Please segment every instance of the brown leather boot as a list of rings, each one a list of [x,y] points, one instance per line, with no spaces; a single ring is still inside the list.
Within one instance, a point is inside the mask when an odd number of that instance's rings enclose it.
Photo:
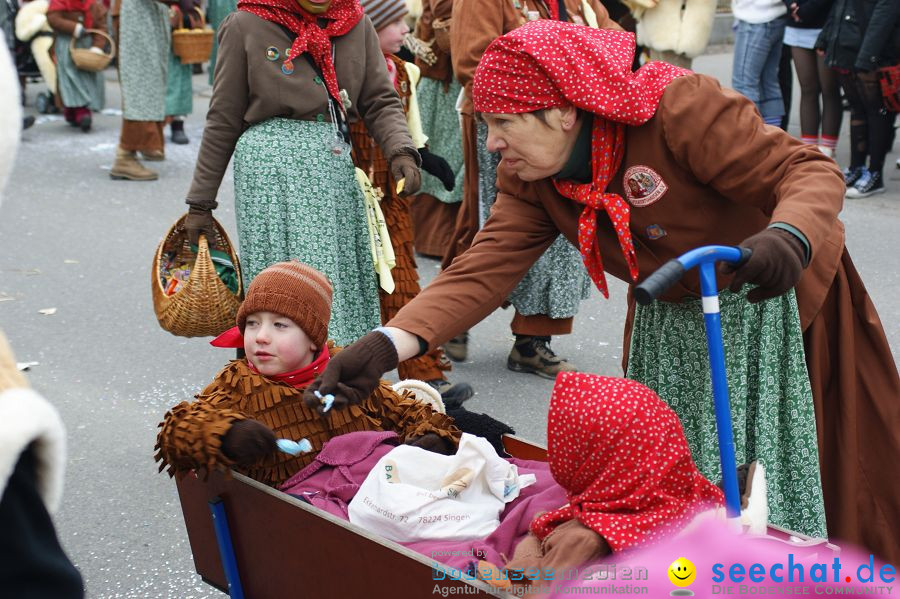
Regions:
[[[117,146],[116,159],[110,171],[110,177],[115,180],[121,180],[125,179],[139,181],[148,181],[158,179],[158,173],[145,167],[137,160],[135,152],[125,150]]]

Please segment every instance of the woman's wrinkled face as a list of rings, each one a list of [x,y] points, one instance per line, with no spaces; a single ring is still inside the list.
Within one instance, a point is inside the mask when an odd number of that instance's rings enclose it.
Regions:
[[[380,48],[384,54],[395,54],[399,52],[403,44],[404,39],[410,30],[402,18],[385,26],[377,32]]]
[[[498,168],[516,175],[523,181],[535,181],[553,176],[562,170],[571,153],[578,134],[581,121],[574,106],[547,109],[543,113],[543,120],[533,113],[509,114],[483,113],[482,117],[488,128],[487,149],[492,152],[500,152],[502,159]]]
[[[332,0],[297,0],[301,8],[310,14],[317,15],[325,13],[331,7]]]

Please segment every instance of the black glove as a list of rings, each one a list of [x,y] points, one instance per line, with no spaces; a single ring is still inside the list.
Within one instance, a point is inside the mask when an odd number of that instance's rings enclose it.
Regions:
[[[442,157],[432,153],[426,148],[420,148],[419,153],[421,157],[422,165],[422,169],[433,176],[439,179],[447,191],[453,191],[455,184],[455,174],[447,161]]]
[[[187,232],[190,243],[195,246],[199,246],[199,234],[205,235],[210,248],[214,248],[216,240],[216,229],[212,214],[212,210],[191,206],[185,219],[184,226]]]
[[[797,236],[785,230],[777,228],[769,228],[744,240],[740,245],[752,250],[752,254],[745,264],[735,268],[734,264],[722,263],[718,269],[725,274],[735,273],[729,288],[732,292],[738,292],[745,283],[749,283],[759,285],[746,295],[751,304],[782,295],[794,287],[801,278],[805,260],[805,246]]]
[[[418,164],[414,157],[406,153],[398,153],[392,158],[389,165],[390,172],[396,185],[403,179],[404,186],[399,195],[413,195],[417,193],[421,186],[421,175]]]
[[[310,409],[316,409],[320,414],[325,413],[321,398],[315,395],[316,390],[323,397],[329,394],[336,396],[331,410],[344,408],[349,404],[358,405],[374,391],[384,373],[398,367],[398,354],[393,342],[384,333],[373,331],[337,353],[329,362],[323,374],[307,387],[304,393],[304,401]]]
[[[222,451],[227,457],[244,466],[252,464],[259,459],[277,451],[276,437],[273,431],[265,425],[255,420],[249,419],[235,422],[222,438]]]
[[[457,447],[452,441],[432,432],[430,432],[415,438],[409,439],[404,443],[409,445],[419,447],[428,451],[444,455],[454,455],[456,451]]]

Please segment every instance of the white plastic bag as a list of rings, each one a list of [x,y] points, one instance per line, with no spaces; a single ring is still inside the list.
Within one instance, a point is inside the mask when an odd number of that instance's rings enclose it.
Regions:
[[[349,518],[351,522],[399,543],[427,540],[462,540],[487,537],[499,524],[499,515],[506,503],[516,498],[521,489],[536,482],[533,474],[519,476],[516,466],[500,458],[486,439],[463,433],[456,456],[445,456],[407,445],[401,445],[382,457],[369,474],[349,505]]]

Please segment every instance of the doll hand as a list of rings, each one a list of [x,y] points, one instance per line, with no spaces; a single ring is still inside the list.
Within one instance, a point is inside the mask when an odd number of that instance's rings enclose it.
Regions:
[[[216,230],[212,214],[212,210],[191,206],[184,222],[184,224],[189,240],[192,245],[199,245],[199,234],[205,235],[210,248],[215,248]]]
[[[724,263],[718,268],[724,274],[735,273],[729,288],[732,292],[738,292],[745,283],[755,284],[759,286],[746,295],[751,304],[782,295],[794,287],[801,279],[805,258],[805,248],[803,242],[796,236],[785,230],[777,228],[769,228],[744,240],[739,246],[752,249],[752,254],[746,262],[736,269],[732,264]]]
[[[341,409],[350,404],[358,405],[374,391],[384,373],[397,367],[398,355],[393,341],[382,332],[374,331],[364,336],[332,357],[322,375],[306,388],[304,395],[304,402],[309,408],[317,411],[321,414],[325,412],[322,398],[330,394],[335,398],[331,409]]]
[[[397,192],[403,195],[413,195],[417,193],[421,186],[421,174],[417,162],[411,155],[404,153],[399,153],[394,156],[390,163],[390,171],[393,178],[398,184],[402,180],[404,183],[402,189]]]
[[[421,148],[419,151],[422,162],[422,169],[440,180],[444,187],[448,191],[453,191],[455,184],[455,174],[447,161],[442,157],[432,153],[426,148]]]
[[[456,447],[450,439],[446,439],[434,433],[430,432],[418,437],[409,439],[404,443],[406,444],[424,449],[428,451],[444,455],[454,455],[456,451]]]
[[[221,451],[229,458],[241,465],[249,465],[261,458],[278,450],[275,434],[269,427],[255,420],[248,419],[235,422],[222,438]]]

